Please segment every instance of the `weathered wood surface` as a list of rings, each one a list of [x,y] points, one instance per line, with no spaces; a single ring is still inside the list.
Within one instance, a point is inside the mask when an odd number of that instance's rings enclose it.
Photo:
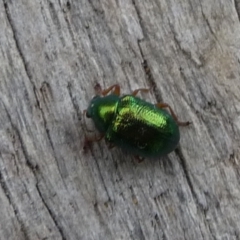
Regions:
[[[110,239],[240,239],[240,173],[240,46],[239,1],[213,0],[194,1],[176,0],[129,1],[125,0],[79,1],[62,1],[4,0],[0,2],[0,189],[0,239],[81,239],[85,240]],[[152,102],[163,100],[173,106],[180,119],[193,121],[190,127],[181,129],[181,141],[178,149],[165,158],[138,164],[118,149],[108,150],[104,141],[93,145],[90,152],[84,155],[82,150],[85,128],[82,113],[94,93],[93,86],[97,82],[106,87],[119,82],[124,93],[140,87],[152,87],[152,93],[142,96]],[[93,130],[91,123],[87,121],[88,129]]]

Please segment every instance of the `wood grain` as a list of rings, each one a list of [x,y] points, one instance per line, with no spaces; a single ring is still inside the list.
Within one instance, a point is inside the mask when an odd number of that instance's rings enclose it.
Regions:
[[[2,0],[0,4],[0,187],[0,239],[81,239],[85,240],[132,239],[240,239],[240,169],[239,165],[240,153],[240,5],[240,1],[212,0],[194,1],[160,0],[144,1],[112,0],[92,1],[22,0],[14,1]],[[174,152],[159,160],[146,160],[140,164],[117,148],[109,150],[104,141],[93,144],[88,153],[83,152],[84,134],[94,134],[94,127],[90,120],[84,120],[82,114],[94,93],[93,87],[97,82],[104,87],[119,83],[124,94],[140,87],[151,87],[151,93],[141,95],[152,103],[163,101],[171,105],[182,121],[192,121],[191,126],[182,128],[180,145]]]

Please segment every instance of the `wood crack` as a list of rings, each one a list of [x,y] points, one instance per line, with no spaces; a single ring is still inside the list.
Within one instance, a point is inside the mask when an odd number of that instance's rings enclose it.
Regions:
[[[70,82],[68,82],[67,87],[69,94],[72,104],[77,116],[77,117],[80,122],[82,118],[82,114],[80,110],[76,100],[73,96],[72,91],[72,86]]]
[[[239,23],[240,21],[240,0],[234,0],[234,3],[235,7],[238,17]]]
[[[13,38],[15,42],[17,51],[18,51],[19,55],[22,60],[25,71],[30,81],[32,82],[31,79],[32,77],[30,72],[28,68],[27,62],[21,49],[19,41],[17,36],[17,32],[14,25],[13,21],[11,17],[11,15],[9,11],[7,2],[8,1],[4,0],[4,6],[7,18],[7,19],[12,30],[13,36]]]
[[[36,184],[36,189],[41,199],[43,204],[47,210],[50,216],[59,232],[63,240],[67,240],[67,238],[64,233],[62,227],[61,229],[61,225],[60,227],[57,220],[57,218],[53,212],[52,213],[51,207],[49,207],[42,194],[38,184]]]
[[[45,129],[49,140],[49,142],[54,152],[54,148],[53,143],[50,136],[49,130],[47,127],[47,122],[42,108],[41,107],[40,102],[37,95],[37,91],[35,86],[32,80],[32,78],[29,68],[28,70],[28,65],[26,61],[23,53],[21,49],[20,44],[17,37],[17,31],[16,31],[12,20],[9,12],[8,7],[6,0],[4,1],[4,5],[8,21],[11,27],[13,33],[13,37],[16,45],[17,51],[19,52],[19,56],[21,57],[25,71],[33,87],[33,91],[36,99],[37,106],[39,109],[43,118],[44,126]]]
[[[138,40],[138,45],[142,59],[143,59],[142,66],[144,70],[146,78],[147,82],[148,81],[152,91],[153,91],[154,94],[157,101],[158,102],[162,102],[161,94],[157,87],[156,83],[153,76],[147,60],[145,59],[142,49],[141,44],[140,44],[142,40]]]
[[[175,151],[176,155],[179,157],[183,171],[187,182],[193,197],[197,205],[199,206],[197,198],[197,195],[195,191],[189,175],[188,170],[186,164],[186,162],[183,156],[181,149],[178,147]]]
[[[0,184],[5,195],[8,200],[9,203],[12,207],[16,218],[21,228],[21,232],[23,233],[24,237],[24,239],[28,240],[29,239],[27,228],[24,223],[25,221],[20,217],[21,215],[17,207],[19,205],[14,202],[14,198],[11,197],[11,192],[8,187],[7,184],[6,180],[4,179],[2,174],[0,170]],[[17,137],[19,142],[20,142],[21,148],[27,164],[27,166],[32,166],[32,164],[29,160],[28,155],[22,141],[20,134],[18,130],[13,123],[7,110],[4,104],[3,105],[4,107],[8,118],[10,123],[11,123],[12,128],[14,131]],[[1,153],[0,151],[0,156],[2,157]]]

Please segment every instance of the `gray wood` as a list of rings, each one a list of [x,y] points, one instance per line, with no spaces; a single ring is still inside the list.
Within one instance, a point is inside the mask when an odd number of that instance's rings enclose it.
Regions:
[[[0,187],[0,239],[81,239],[85,240],[112,239],[240,239],[240,189],[239,185],[240,135],[240,49],[239,1],[214,0],[192,1],[183,0],[121,1],[103,0],[99,1],[33,0],[4,1],[0,2]],[[139,164],[116,148],[109,150],[104,141],[94,144],[85,155],[82,148],[85,134],[95,134],[91,120],[84,121],[82,112],[87,106],[94,92],[93,88],[97,81],[104,87],[119,83],[124,94],[140,87],[150,87],[152,92],[141,96],[151,102],[164,101],[171,105],[181,120],[193,122],[190,127],[181,128],[181,140],[178,149],[160,160],[146,160]]]

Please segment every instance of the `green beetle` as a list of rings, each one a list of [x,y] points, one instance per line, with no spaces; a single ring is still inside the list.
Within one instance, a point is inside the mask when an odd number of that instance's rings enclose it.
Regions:
[[[92,119],[96,127],[100,133],[99,137],[94,139],[86,138],[85,145],[90,142],[100,140],[105,136],[106,141],[112,146],[117,146],[128,151],[137,157],[157,157],[166,155],[175,149],[180,139],[179,126],[186,126],[190,124],[190,122],[180,122],[170,106],[165,103],[152,104],[136,97],[136,94],[141,91],[145,92],[149,89],[137,89],[129,95],[120,96],[120,86],[117,84],[110,87],[104,90],[103,91],[98,83],[95,87],[96,95],[91,101],[88,108],[85,111],[87,117]],[[165,110],[162,108],[169,108],[170,114]],[[111,93],[107,95],[110,91]]]

